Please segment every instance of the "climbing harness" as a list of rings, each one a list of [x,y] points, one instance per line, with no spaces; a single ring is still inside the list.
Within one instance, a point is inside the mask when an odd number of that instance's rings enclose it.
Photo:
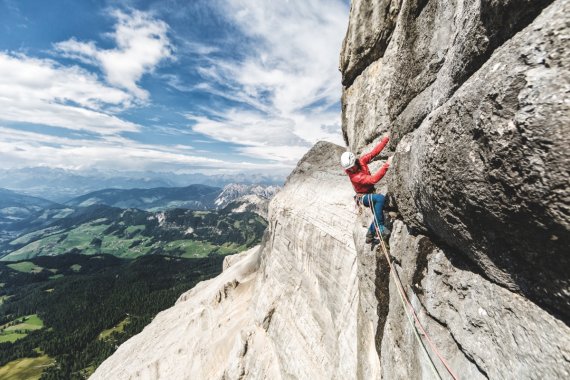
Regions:
[[[428,359],[432,370],[438,379],[442,379],[434,364],[432,359],[427,350],[410,315],[410,311],[416,323],[431,348],[454,380],[458,380],[459,378],[454,372],[450,366],[438,350],[430,337],[420,322],[416,312],[409,300],[404,290],[403,286],[395,269],[393,266],[389,255],[381,232],[377,222],[376,215],[372,202],[369,202],[370,208],[373,214],[375,228],[384,255],[387,261],[400,297],[405,313],[414,333],[415,336]],[[409,309],[409,313],[406,309],[406,303]]]

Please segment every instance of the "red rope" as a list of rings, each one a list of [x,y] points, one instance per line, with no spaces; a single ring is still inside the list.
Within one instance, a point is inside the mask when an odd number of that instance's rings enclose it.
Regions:
[[[406,294],[389,257],[381,232],[377,223],[376,214],[372,202],[371,196],[368,194],[369,205],[374,217],[374,224],[376,232],[381,244],[382,250],[390,267],[390,271],[395,275],[393,276],[398,290],[408,306],[416,322],[426,339],[428,343],[454,380],[458,380],[459,378],[455,373],[442,355],[438,350],[428,334],[420,322],[416,313]]]

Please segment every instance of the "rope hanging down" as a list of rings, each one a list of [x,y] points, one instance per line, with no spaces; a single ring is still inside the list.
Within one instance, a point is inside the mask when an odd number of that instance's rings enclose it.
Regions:
[[[459,378],[454,372],[443,356],[440,353],[420,322],[418,317],[404,290],[401,282],[391,261],[381,232],[378,225],[376,215],[370,194],[368,194],[369,198],[369,205],[373,215],[375,229],[380,242],[383,253],[386,258],[401,300],[406,316],[412,327],[413,332],[429,360],[430,365],[437,378],[441,379],[441,376],[437,370],[423,342],[420,337],[416,327],[410,315],[410,312],[432,350],[437,356],[448,372],[454,380],[459,380]],[[409,313],[406,309],[406,303],[409,309]]]

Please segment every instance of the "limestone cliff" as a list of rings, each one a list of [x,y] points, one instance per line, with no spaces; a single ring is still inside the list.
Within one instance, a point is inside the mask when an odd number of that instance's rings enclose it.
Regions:
[[[389,244],[396,270],[420,320],[442,354],[462,379],[549,379],[570,377],[570,292],[569,283],[570,209],[569,176],[570,118],[570,0],[543,1],[539,0],[353,0],[348,31],[341,55],[343,82],[343,134],[349,148],[362,153],[387,132],[393,137],[389,149],[396,154],[393,165],[378,191],[391,193],[391,209],[397,214]],[[300,162],[269,206],[269,227],[259,248],[226,260],[223,274],[184,294],[174,307],[159,314],[144,331],[121,346],[93,375],[95,379],[434,379],[427,357],[415,339],[384,257],[364,244],[365,227],[371,216],[355,213],[350,183],[337,165],[343,147],[319,142]],[[450,377],[428,348],[439,373],[445,379]]]
[[[373,363],[370,367],[378,368],[379,361],[374,344],[373,320],[360,317],[358,260],[353,233],[356,217],[352,200],[352,188],[338,167],[338,157],[344,148],[326,143],[318,143],[305,157],[270,204],[268,230],[259,249],[227,259],[224,272],[217,278],[201,284],[180,298],[174,307],[159,314],[145,330],[124,344],[97,369],[92,379],[190,379],[287,378],[338,379],[355,378],[362,355]],[[369,336],[358,339],[358,331],[367,331]]]

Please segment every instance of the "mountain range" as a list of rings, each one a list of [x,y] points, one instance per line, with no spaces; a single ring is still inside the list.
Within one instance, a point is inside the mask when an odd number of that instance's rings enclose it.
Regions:
[[[41,198],[18,194],[9,190],[1,190],[0,195],[0,256],[5,260],[15,261],[43,255],[63,254],[69,252],[94,254],[99,253],[110,254],[122,257],[137,257],[143,255],[161,253],[185,257],[203,256],[212,253],[231,253],[249,247],[251,242],[259,238],[264,229],[269,199],[278,191],[279,187],[262,185],[230,184],[223,188],[201,185],[193,185],[177,188],[129,189],[105,189],[86,194],[61,204]]]
[[[281,188],[277,186],[256,184],[242,184],[237,183],[231,184],[225,186],[217,197],[214,203],[217,208],[222,208],[239,199],[246,196],[251,196],[266,200],[272,199]]]
[[[271,199],[280,188],[272,185],[250,184],[229,184],[222,188],[198,184],[194,184],[184,187],[165,187],[146,189],[106,189],[93,192],[78,197],[65,202],[66,206],[82,207],[99,204],[122,208],[136,208],[149,211],[156,211],[177,208],[183,208],[195,210],[221,209],[244,196],[252,196],[266,200]]]
[[[72,199],[64,204],[69,206],[80,207],[84,207],[96,204],[100,204],[122,208],[135,208],[152,211],[174,208],[184,208],[198,210],[205,210],[214,208],[215,202],[222,191],[220,188],[197,184],[184,187],[165,187],[146,189],[106,189],[93,192]]]
[[[19,194],[10,190],[0,189],[0,226],[18,221],[24,219],[32,214],[44,209],[58,207],[56,203],[42,198]]]
[[[248,173],[226,174],[212,176],[199,173],[173,173],[144,171],[146,172],[125,172],[75,171],[42,167],[33,167],[17,169],[0,170],[0,182],[3,188],[7,188],[20,193],[44,198],[57,202],[62,203],[85,194],[107,188],[126,189],[138,188],[142,189],[176,187],[184,187],[190,184],[202,184],[217,187],[222,187],[234,183],[257,183],[267,185],[282,185],[285,175],[259,175]]]
[[[44,221],[52,220],[60,216],[64,216],[72,209],[66,209],[66,207],[51,201],[41,198],[21,194],[5,189],[0,189],[0,242],[13,238],[26,229],[41,226]]]
[[[162,310],[171,306],[180,295],[200,281],[208,279],[220,273],[225,255],[239,252],[259,244],[267,225],[266,219],[268,199],[280,189],[275,186],[231,184],[221,188],[197,184],[179,188],[165,187],[146,189],[106,189],[92,192],[61,203],[0,189],[0,379],[10,372],[9,378],[30,378],[12,374],[12,364],[24,357],[32,358],[29,366],[40,370],[44,379],[84,379],[124,341],[140,331]],[[84,308],[92,302],[98,304],[86,313]]]
[[[0,256],[2,261],[19,261],[41,256],[61,255],[66,253],[101,254],[108,254],[124,258],[134,258],[146,255],[157,254],[188,258],[204,257],[213,254],[226,254],[239,252],[258,242],[266,226],[265,220],[256,214],[249,212],[235,213],[230,210],[195,211],[184,209],[174,209],[161,212],[151,212],[135,209],[121,209],[99,204],[77,209],[69,215],[54,221],[44,228],[24,234],[15,239],[0,245]]]

